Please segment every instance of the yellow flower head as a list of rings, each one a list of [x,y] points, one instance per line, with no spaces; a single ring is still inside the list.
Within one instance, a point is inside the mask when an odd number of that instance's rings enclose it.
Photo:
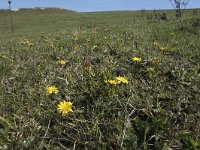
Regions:
[[[91,40],[91,38],[89,38],[88,37],[87,42],[90,42]]]
[[[53,85],[54,86],[48,86],[47,89],[47,93],[51,95],[52,94],[57,94],[58,92],[58,91],[57,87]]]
[[[152,63],[153,64],[159,66],[157,65],[161,65],[161,64],[160,60],[153,60]]]
[[[0,59],[1,58],[5,60],[7,60],[13,62],[13,60],[8,57],[4,55],[0,55]]]
[[[65,65],[67,63],[63,60],[59,60],[58,63],[60,65]]]
[[[105,80],[104,82],[111,85],[115,85],[119,83],[118,82],[117,80]]]
[[[164,51],[162,52],[167,51],[167,48],[161,47],[160,46],[160,51]]]
[[[25,40],[21,42],[21,44],[31,46],[35,45],[34,44],[28,40],[24,39]]]
[[[50,44],[49,47],[51,48],[55,48],[54,44]]]
[[[155,46],[159,46],[159,43],[158,42],[154,42],[153,45]]]
[[[147,69],[147,73],[151,76],[155,74],[155,68],[153,67],[148,67]]]
[[[137,62],[137,63],[142,61],[143,60],[139,57],[134,57],[131,59],[135,62]]]
[[[90,65],[88,65],[84,67],[84,70],[90,72],[92,70],[92,66]]]
[[[70,112],[73,112],[72,107],[72,103],[71,102],[67,102],[64,100],[60,102],[57,106],[57,108],[60,114],[61,113],[63,116]]]
[[[94,49],[99,47],[96,45],[93,46]]]
[[[122,83],[128,84],[128,79],[124,78],[126,77],[122,77],[118,76],[120,77],[116,77],[116,80],[118,81],[118,85],[120,83]]]

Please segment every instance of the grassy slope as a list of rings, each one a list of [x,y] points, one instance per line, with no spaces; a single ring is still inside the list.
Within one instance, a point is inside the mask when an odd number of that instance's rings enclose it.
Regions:
[[[40,32],[49,32],[58,31],[62,28],[65,28],[65,30],[72,29],[72,27],[77,27],[76,25],[80,17],[76,12],[63,10],[53,10],[49,9],[51,10],[37,10],[33,11],[29,10],[24,10],[17,12],[13,12],[12,15],[13,17],[14,31],[17,35],[20,34],[28,34],[32,34]],[[1,25],[0,23],[1,28],[0,31],[2,35],[5,35],[9,34],[10,24],[10,17],[8,13],[9,12],[5,12],[1,11],[0,19]]]
[[[35,10],[23,9],[23,10],[15,12],[15,11],[12,12],[14,28],[15,33],[19,36],[20,35],[26,34],[26,35],[30,33],[31,34],[42,32],[46,32],[63,31],[61,30],[68,31],[76,30],[81,26],[86,27],[90,27],[92,26],[94,22],[101,25],[105,24],[112,25],[123,25],[132,22],[135,18],[137,21],[141,21],[145,19],[147,14],[153,14],[153,11],[146,11],[143,13],[140,11],[129,11],[113,12],[109,12],[79,13],[71,11],[55,9],[43,10]],[[9,35],[11,26],[10,25],[10,16],[8,11],[6,11],[0,10],[0,34],[1,34],[0,38]],[[161,11],[166,13],[170,16],[169,17],[173,15],[172,11]],[[185,16],[189,16],[193,13],[192,11],[188,11],[185,15]],[[156,11],[160,14],[162,12]],[[138,20],[136,19],[139,18]]]
[[[8,31],[1,30],[0,64],[1,70],[0,76],[1,80],[0,99],[1,104],[0,121],[0,138],[1,148],[18,149],[62,149],[67,148],[86,149],[128,149],[132,148],[137,149],[167,149],[171,148],[188,149],[198,149],[200,137],[199,100],[200,95],[199,62],[200,58],[199,47],[200,29],[187,26],[181,30],[177,25],[176,19],[172,18],[170,22],[165,22],[146,19],[146,15],[154,12],[147,11],[143,13],[139,11],[133,12],[113,12],[81,13],[53,10],[38,12],[26,10],[13,13],[15,28],[15,37]],[[73,112],[63,118],[57,111],[57,104],[63,99],[73,101]],[[125,76],[130,83],[113,86],[105,84],[104,80],[114,78],[118,76]],[[49,85],[56,85],[59,91],[58,95],[47,95],[45,88]],[[131,57],[141,57],[143,61],[136,63],[131,61]],[[67,64],[63,66],[56,64],[59,59],[67,60]],[[187,19],[192,17],[192,11],[188,11],[185,15]],[[0,15],[0,26],[6,26],[1,21],[6,18]],[[146,69],[150,67],[154,68],[152,75]],[[168,49],[164,52],[160,50],[161,46]],[[154,46],[155,41],[160,45]],[[173,12],[167,12],[170,16]],[[5,22],[8,23],[8,15]]]

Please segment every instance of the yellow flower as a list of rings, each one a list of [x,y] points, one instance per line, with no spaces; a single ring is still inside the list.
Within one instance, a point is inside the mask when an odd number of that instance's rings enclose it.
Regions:
[[[92,70],[92,66],[90,65],[88,65],[84,67],[84,71],[85,70],[89,72]]]
[[[65,65],[67,63],[63,60],[59,60],[58,63],[60,65]]]
[[[67,33],[62,32],[62,35],[67,35]]]
[[[105,80],[104,82],[108,84],[114,85],[118,84],[118,81],[116,80]]]
[[[57,108],[60,114],[61,113],[63,116],[70,112],[73,112],[72,107],[72,103],[71,102],[67,102],[64,100],[60,102],[57,106]]]
[[[21,44],[30,46],[34,46],[34,44],[28,40],[24,39],[25,40],[21,42]]]
[[[158,46],[160,44],[157,42],[152,43],[155,45],[153,46]]]
[[[54,86],[48,86],[47,89],[47,93],[51,95],[52,94],[57,94],[58,92],[58,91],[57,87],[53,85]]]
[[[94,49],[99,47],[96,45],[93,46]]]
[[[135,62],[137,62],[137,63],[142,61],[143,60],[139,57],[134,57],[131,59]]]
[[[89,38],[88,37],[87,42],[90,42],[91,40],[91,38]]]
[[[155,74],[155,68],[153,67],[148,67],[147,69],[147,73],[151,76]]]
[[[13,62],[13,60],[6,56],[2,55],[0,55],[0,59],[1,58],[5,60],[7,60]]]
[[[49,47],[51,48],[55,48],[54,44],[50,44]]]
[[[28,45],[30,46],[34,46],[34,44],[29,42]]]
[[[116,77],[116,80],[118,81],[118,85],[120,83],[122,83],[128,84],[128,79],[124,78],[126,77],[122,77],[118,76],[120,77]]]
[[[153,64],[159,66],[157,65],[161,65],[161,64],[160,60],[153,60],[152,63]]]
[[[164,51],[162,52],[167,51],[167,48],[161,47],[160,46],[160,51]]]

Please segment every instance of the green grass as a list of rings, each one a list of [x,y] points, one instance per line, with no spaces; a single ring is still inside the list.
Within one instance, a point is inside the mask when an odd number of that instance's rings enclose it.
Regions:
[[[25,10],[13,13],[15,36],[11,34],[8,27],[9,17],[7,12],[0,11],[1,32],[0,53],[1,82],[0,91],[0,149],[153,149],[200,149],[200,62],[199,44],[200,32],[199,27],[193,27],[191,18],[195,18],[192,14],[192,10],[184,12],[184,26],[180,28],[178,23],[174,17],[169,21],[148,20],[146,16],[154,11],[107,12],[79,13],[70,11],[49,9],[38,13],[32,10]],[[73,112],[63,116],[57,111],[57,106],[61,100],[71,101],[73,105]],[[128,78],[128,84],[107,85],[104,80],[114,79],[119,76]],[[46,86],[55,85],[59,90],[58,94],[49,95],[46,90]],[[142,61],[137,63],[132,61],[132,57],[141,57]],[[56,62],[62,59],[66,61],[66,65],[60,65]],[[151,73],[146,70],[151,66],[156,70]],[[166,11],[168,16],[173,16],[173,11]],[[165,47],[167,51],[160,51],[161,47]],[[160,43],[155,47],[154,42]],[[2,23],[3,18],[7,21]]]

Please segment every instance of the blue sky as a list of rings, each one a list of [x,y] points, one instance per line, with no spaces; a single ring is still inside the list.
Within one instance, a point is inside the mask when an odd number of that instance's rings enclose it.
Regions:
[[[120,10],[139,10],[143,8],[144,9],[166,9],[173,8],[171,4],[170,5],[170,0],[12,0],[12,8],[14,9],[19,8],[23,8],[44,7],[56,7],[68,9],[77,11],[81,12],[94,11],[99,11]],[[200,8],[200,0],[190,0],[190,4],[189,2],[188,8]],[[7,9],[8,7],[8,0],[0,0],[0,9]]]

